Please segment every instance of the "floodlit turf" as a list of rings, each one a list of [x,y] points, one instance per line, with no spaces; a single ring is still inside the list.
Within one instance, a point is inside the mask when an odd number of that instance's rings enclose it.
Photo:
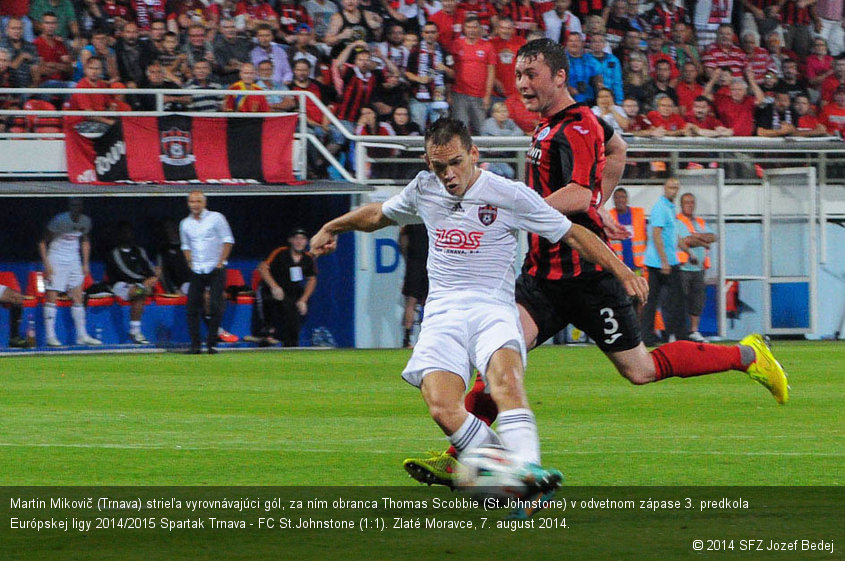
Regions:
[[[418,392],[398,377],[410,352],[397,351],[313,351],[232,353],[215,356],[153,355],[117,355],[7,358],[0,360],[2,372],[0,451],[0,484],[16,485],[412,485],[400,467],[404,457],[444,447],[445,440],[428,416]],[[569,485],[841,485],[843,452],[841,402],[845,380],[845,347],[840,343],[776,343],[775,353],[788,370],[792,387],[791,403],[779,407],[765,389],[736,372],[687,380],[673,379],[643,387],[630,386],[595,348],[545,347],[530,354],[526,386],[541,432],[544,463],[562,469]]]
[[[495,529],[508,511],[433,504],[464,497],[445,489],[418,486],[401,469],[402,458],[446,446],[416,391],[398,378],[409,351],[291,351],[190,356],[173,354],[21,357],[0,359],[0,559],[7,561],[107,561],[352,560],[411,559],[415,561],[576,559],[580,560],[785,559],[840,559],[843,449],[841,409],[845,366],[845,345],[834,343],[778,343],[774,351],[788,369],[793,389],[790,404],[779,407],[767,391],[739,372],[635,387],[622,379],[596,348],[546,347],[529,354],[528,391],[541,431],[545,464],[561,468],[567,479],[557,498],[572,501],[634,498],[678,500],[693,496],[689,508],[602,507],[554,507],[534,516],[531,527]],[[177,510],[20,509],[11,501],[40,494],[54,496],[202,497],[279,496],[286,499],[271,510]],[[11,527],[11,519],[75,518],[114,525],[126,520],[154,520],[157,529],[23,531]],[[168,521],[218,518],[249,521],[244,530],[161,530],[165,515]],[[741,551],[743,539],[766,545],[794,540],[835,541],[835,551]],[[344,530],[280,530],[278,524],[289,516],[294,525],[302,518],[351,520],[358,526]],[[749,506],[699,509],[699,499],[718,500],[746,500]],[[125,489],[19,489],[28,485],[85,486],[126,485]],[[377,500],[378,508],[352,508],[334,503],[336,498]],[[422,502],[394,509],[381,502],[385,496]],[[441,524],[474,524],[472,529],[426,528],[431,519]],[[271,517],[277,525],[273,530],[257,527],[259,517]],[[695,539],[723,551],[695,552]],[[325,508],[308,507],[308,498],[328,499]],[[179,486],[183,489],[137,489],[141,485]],[[305,507],[291,508],[287,499],[303,499]],[[207,486],[237,486],[266,486],[249,490]],[[394,530],[397,516],[409,527]]]

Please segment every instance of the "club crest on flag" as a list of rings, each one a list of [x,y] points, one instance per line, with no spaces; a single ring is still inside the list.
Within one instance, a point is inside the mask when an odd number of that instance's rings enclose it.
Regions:
[[[161,132],[161,145],[162,153],[159,158],[163,163],[174,166],[185,166],[193,164],[196,158],[192,151],[192,142],[191,133],[172,126],[169,130]]]
[[[481,223],[486,226],[490,226],[497,218],[497,208],[490,205],[486,205],[478,208],[478,217]]]

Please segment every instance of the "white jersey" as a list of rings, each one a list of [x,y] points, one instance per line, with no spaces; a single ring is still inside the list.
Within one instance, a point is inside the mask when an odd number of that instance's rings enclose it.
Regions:
[[[48,246],[48,257],[51,263],[73,263],[81,261],[80,249],[82,238],[91,231],[91,221],[89,217],[81,214],[76,222],[72,220],[70,212],[65,212],[55,216],[47,225],[47,229],[52,237]]]
[[[390,219],[400,224],[424,222],[429,240],[428,270],[430,287],[426,307],[426,313],[445,307],[462,307],[485,300],[513,305],[515,278],[513,266],[517,250],[517,234],[519,230],[527,230],[557,243],[571,228],[570,220],[551,207],[534,191],[523,184],[484,171],[462,197],[450,195],[433,173],[425,171],[420,173],[400,193],[382,204],[382,212]]]

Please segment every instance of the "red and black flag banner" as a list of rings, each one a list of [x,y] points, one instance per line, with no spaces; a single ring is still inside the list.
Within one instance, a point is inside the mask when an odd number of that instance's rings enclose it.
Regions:
[[[121,117],[100,137],[92,140],[83,136],[76,131],[71,120],[66,120],[65,132],[68,174],[71,182],[93,184],[136,183],[178,183],[189,182],[212,183],[297,183],[293,174],[292,155],[297,119],[295,115],[261,118],[218,118],[169,115],[160,117]]]

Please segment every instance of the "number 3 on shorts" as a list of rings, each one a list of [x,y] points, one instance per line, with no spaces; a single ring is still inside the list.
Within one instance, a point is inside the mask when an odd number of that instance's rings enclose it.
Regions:
[[[612,344],[622,335],[619,331],[619,324],[614,317],[614,313],[612,308],[603,308],[600,310],[600,314],[604,319],[604,334],[608,336],[604,339],[604,343],[608,345]]]

